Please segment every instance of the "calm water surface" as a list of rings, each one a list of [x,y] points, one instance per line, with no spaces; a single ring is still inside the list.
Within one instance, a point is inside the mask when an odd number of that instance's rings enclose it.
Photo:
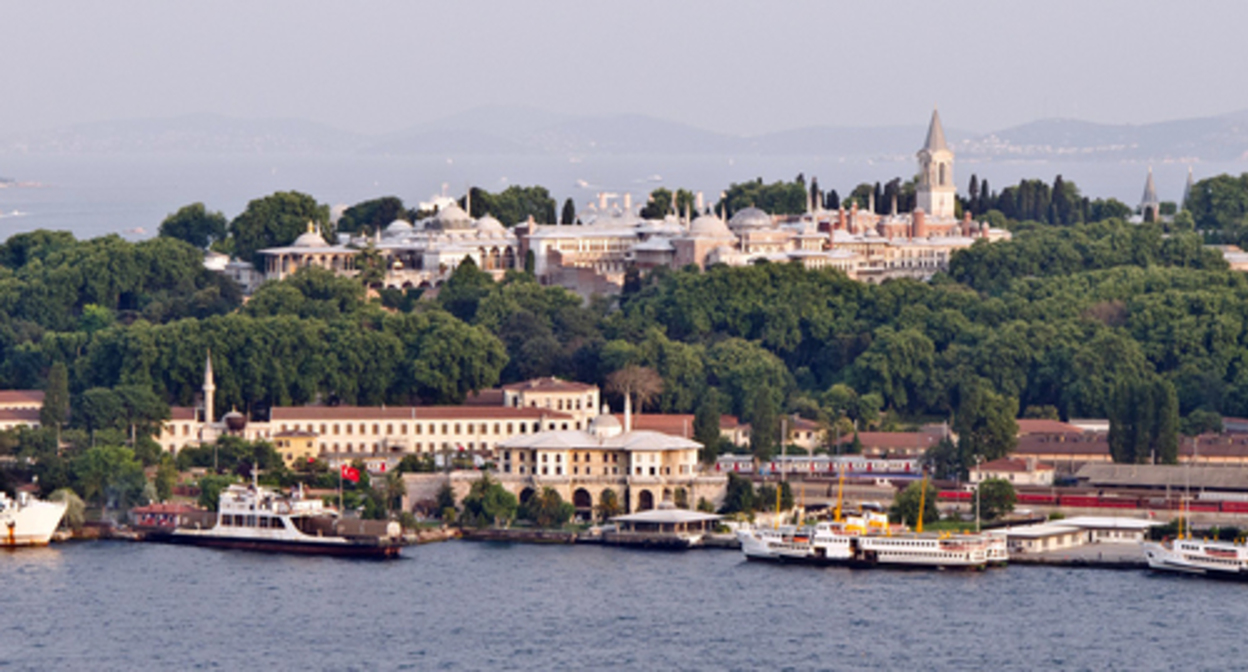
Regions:
[[[146,544],[95,541],[0,555],[0,578],[7,594],[0,615],[0,668],[9,669],[545,669],[858,669],[1105,670],[1244,669],[1248,652],[1242,633],[1248,618],[1248,586],[1127,572],[1020,567],[977,573],[855,571],[747,563],[735,552],[654,553],[585,546],[533,546],[457,542],[405,549],[404,560],[385,562],[293,557]]]

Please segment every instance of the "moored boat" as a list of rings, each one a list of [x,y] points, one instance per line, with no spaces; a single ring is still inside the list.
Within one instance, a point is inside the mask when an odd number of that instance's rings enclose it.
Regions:
[[[39,546],[48,544],[67,509],[67,504],[63,502],[53,502],[40,500],[24,492],[19,493],[16,499],[8,497],[7,493],[0,491],[0,547],[9,548],[24,546]]]
[[[1193,575],[1214,578],[1237,580],[1248,580],[1248,545],[1223,541],[1211,541],[1188,538],[1180,538],[1154,542],[1141,542],[1149,567],[1153,571]]]
[[[278,491],[253,484],[249,486],[231,485],[221,493],[215,519],[208,524],[182,522],[163,533],[148,531],[147,539],[174,543],[222,548],[306,554],[381,558],[398,557],[401,547],[401,528],[397,522],[343,519],[317,499],[304,499],[298,490],[288,497]]]

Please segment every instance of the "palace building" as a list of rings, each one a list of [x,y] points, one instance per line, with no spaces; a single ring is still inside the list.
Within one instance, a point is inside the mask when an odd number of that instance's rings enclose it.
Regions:
[[[947,141],[938,111],[933,112],[924,144],[917,153],[916,209],[908,213],[898,212],[895,201],[887,214],[877,214],[874,202],[861,209],[857,203],[829,211],[809,198],[805,214],[778,217],[751,206],[729,216],[706,209],[699,193],[696,212],[677,213],[674,202],[668,215],[660,219],[642,219],[627,192],[616,200],[604,192],[569,225],[502,222],[488,214],[473,219],[469,194],[463,207],[443,196],[434,215],[413,223],[397,219],[371,238],[343,236],[332,246],[309,224],[309,231],[287,246],[259,250],[264,268],[251,271],[247,263],[207,259],[206,264],[239,280],[249,291],[267,279],[282,279],[301,268],[315,265],[349,277],[358,273],[356,257],[371,245],[384,261],[383,285],[392,288],[437,287],[467,258],[499,280],[508,270],[523,269],[527,255],[532,255],[534,273],[543,284],[566,287],[583,295],[619,292],[630,268],[645,272],[661,267],[747,265],[762,260],[778,263],[795,262],[812,269],[835,268],[853,279],[873,283],[900,277],[926,279],[948,266],[952,253],[982,239],[992,241],[1008,239],[1010,234],[973,219],[971,212],[956,217],[957,192],[954,181],[954,154]]]

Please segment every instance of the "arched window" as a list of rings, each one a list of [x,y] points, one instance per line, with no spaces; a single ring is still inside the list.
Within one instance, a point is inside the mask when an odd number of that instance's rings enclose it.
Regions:
[[[939,186],[945,186],[947,181],[946,168],[946,164],[940,162],[939,167]]]

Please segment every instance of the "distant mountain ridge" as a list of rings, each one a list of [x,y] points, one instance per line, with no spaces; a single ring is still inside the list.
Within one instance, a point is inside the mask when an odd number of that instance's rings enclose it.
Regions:
[[[354,133],[302,119],[242,119],[206,114],[157,119],[138,119],[80,124],[52,130],[0,137],[0,155],[150,154],[259,155],[365,154],[402,156],[509,155],[587,156],[602,155],[825,156],[893,160],[913,157],[926,126],[858,127],[815,126],[745,137],[713,132],[690,125],[643,115],[574,116],[534,108],[495,106],[474,109],[392,133],[373,135]],[[1145,161],[1231,161],[1248,159],[1248,110],[1216,116],[1137,125],[1096,123],[1069,119],[1045,119],[985,134],[946,128],[952,147],[960,156],[982,160]]]

